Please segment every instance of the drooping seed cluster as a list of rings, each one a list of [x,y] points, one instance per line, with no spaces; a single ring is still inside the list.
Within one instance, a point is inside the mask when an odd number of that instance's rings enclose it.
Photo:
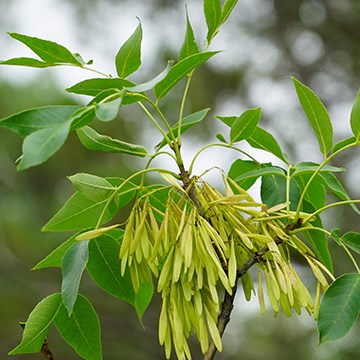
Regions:
[[[251,196],[230,179],[224,177],[225,196],[205,182],[193,183],[202,214],[190,199],[185,191],[179,195],[179,190],[174,188],[169,193],[164,212],[152,206],[148,196],[139,199],[131,212],[127,221],[120,253],[122,275],[129,266],[134,290],[138,291],[142,283],[148,283],[153,277],[157,278],[157,290],[162,294],[162,306],[159,323],[159,341],[165,348],[166,358],[170,358],[173,343],[178,359],[192,359],[187,341],[191,334],[195,333],[199,341],[202,352],[206,353],[211,339],[220,352],[223,348],[217,325],[217,320],[220,310],[219,290],[225,291],[231,294],[238,279],[238,269],[265,247],[269,249],[257,259],[258,271],[258,295],[261,311],[265,313],[265,304],[263,284],[265,278],[268,299],[275,313],[281,311],[290,316],[292,307],[298,314],[304,307],[310,314],[317,311],[320,294],[320,284],[318,288],[315,306],[309,293],[291,264],[289,248],[294,248],[306,259],[323,289],[327,287],[327,281],[322,272],[323,265],[317,261],[311,250],[295,235],[289,232],[286,223],[296,215],[286,209],[286,204],[267,209],[265,205],[256,203]],[[248,270],[241,278],[246,298],[249,300],[254,289],[252,280]]]

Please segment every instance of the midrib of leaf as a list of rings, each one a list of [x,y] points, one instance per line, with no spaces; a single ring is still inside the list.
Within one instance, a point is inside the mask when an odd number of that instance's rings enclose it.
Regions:
[[[94,353],[96,351],[94,351],[92,346],[89,342],[87,338],[83,332],[81,327],[77,319],[75,312],[73,312],[72,316],[74,317],[74,321],[78,327],[79,330],[82,336],[85,340],[85,341],[88,345],[90,349],[91,348]]]
[[[47,51],[44,49],[35,45],[35,44],[30,45],[39,51],[46,54],[47,55],[53,57],[59,61],[61,63],[65,63],[60,59],[62,58],[58,55],[51,52]],[[74,59],[77,63],[77,60],[75,58]],[[66,51],[67,51],[65,47],[64,49]],[[45,45],[49,46],[48,44]],[[59,43],[58,46],[60,46]],[[71,55],[70,51],[68,54],[70,53]],[[73,64],[72,62],[71,64]],[[80,66],[79,64],[78,66]]]
[[[129,57],[130,58],[134,48],[136,44],[136,42],[134,42],[131,47],[129,52],[128,53],[128,54],[125,59],[124,66],[122,68],[122,76],[124,72],[124,71],[127,67],[129,61]]]

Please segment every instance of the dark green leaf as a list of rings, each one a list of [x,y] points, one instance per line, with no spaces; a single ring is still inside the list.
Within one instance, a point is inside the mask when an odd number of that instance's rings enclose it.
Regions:
[[[194,54],[184,59],[183,59],[172,67],[169,72],[164,79],[159,82],[154,88],[154,92],[155,96],[159,99],[163,97],[182,79],[190,72],[205,62],[213,56],[219,52],[204,52],[202,53]]]
[[[221,1],[219,0],[204,0],[204,11],[207,25],[208,29],[207,38],[208,43],[210,43],[213,37],[217,34],[219,27],[221,19]]]
[[[360,90],[357,94],[354,104],[352,108],[350,120],[350,123],[352,131],[358,141],[360,138]]]
[[[80,193],[92,199],[101,201],[102,199],[110,197],[116,189],[111,183],[104,178],[97,176],[89,174],[83,173],[79,173],[69,177],[69,179],[73,184],[76,190]]]
[[[218,133],[217,135],[216,133],[216,137],[219,141],[227,144],[228,143],[224,136],[222,134]]]
[[[2,61],[0,61],[0,65],[6,65],[23,66],[40,68],[44,68],[54,66],[60,65],[61,64],[50,63],[44,62],[36,59],[24,57],[20,57],[22,58],[14,58]]]
[[[42,231],[63,231],[84,229],[88,228],[92,228],[96,226],[99,219],[103,212],[104,212],[101,223],[100,225],[105,223],[111,219],[115,215],[117,208],[114,202],[108,203],[109,198],[105,198],[101,201],[91,199],[77,192],[76,192],[50,220],[42,229]]]
[[[41,350],[44,340],[47,335],[50,326],[57,314],[61,305],[61,295],[58,292],[45,298],[37,304],[27,319],[21,343],[8,354],[12,355],[28,353],[36,353]]]
[[[314,206],[315,210],[319,209],[325,206],[326,200],[326,195],[322,177],[319,173],[311,182],[307,189],[305,196],[305,199],[309,202]],[[310,174],[302,173],[294,178],[300,187],[302,191],[306,188],[305,187],[310,179],[311,175]]]
[[[74,348],[75,352],[83,358],[87,360],[102,360],[102,354],[100,334],[100,325],[98,317],[93,307],[87,298],[81,295],[79,295],[74,306],[71,317],[69,317],[66,308],[62,305],[55,318],[54,322],[59,332],[65,341]]]
[[[234,123],[238,118],[239,117],[233,116],[224,117],[222,116],[214,116],[220,120],[225,124],[230,127],[232,127]]]
[[[338,196],[341,200],[348,201],[346,200],[351,200],[351,198],[341,183],[333,174],[329,173],[322,173],[321,176],[323,178],[324,182],[324,186],[334,194]],[[360,215],[360,211],[357,206],[353,203],[352,203],[350,204],[349,204],[356,213]]]
[[[71,87],[65,90],[71,93],[93,96],[96,96],[104,90],[115,89],[121,90],[125,87],[135,86],[135,84],[129,80],[117,78],[95,78],[91,79],[88,79],[80,82]]]
[[[334,153],[340,150],[346,146],[352,144],[356,142],[356,138],[353,136],[348,138],[347,138],[338,142],[338,143],[334,145],[333,152]]]
[[[345,274],[334,281],[328,289],[325,294],[320,307],[318,320],[319,344],[338,339],[346,335],[351,328],[358,317],[360,309],[360,274]]]
[[[340,237],[340,229],[338,228],[336,228],[331,230],[331,235],[330,235],[333,240],[340,246],[342,246],[342,243]]]
[[[260,168],[261,164],[258,163],[253,161],[246,161],[241,159],[237,159],[231,166],[228,175],[230,178],[236,181],[239,186],[240,186],[245,190],[249,189],[255,182],[258,178],[250,178],[246,180],[236,180],[237,178],[238,179],[243,175],[249,172],[256,170]]]
[[[32,133],[43,129],[54,128],[66,122],[76,110],[81,108],[78,106],[47,106],[43,107],[35,108],[23,111],[0,120],[0,126],[7,128],[15,132],[22,137],[28,136]]]
[[[319,167],[321,165],[316,163],[310,162],[302,162],[295,165],[294,168],[295,171],[292,174],[293,178],[294,177],[301,174],[310,174],[314,173]],[[321,168],[319,172],[323,173],[324,172],[341,172],[345,171],[345,168],[336,167],[328,165],[326,165]]]
[[[89,250],[88,251],[89,241],[77,241],[67,250],[62,260],[62,271],[63,277],[61,289],[63,303],[66,308],[68,312],[69,316],[71,316],[75,302],[77,298],[81,279],[82,275],[87,263]]]
[[[31,49],[35,53],[45,62],[52,63],[66,63],[79,66],[82,66],[81,62],[67,49],[63,46],[51,41],[45,40],[16,33],[8,33],[11,37],[21,42]]]
[[[95,107],[93,106],[89,106],[78,109],[72,115],[69,120],[71,122],[71,126],[70,130],[72,131],[87,125],[88,124],[94,119],[95,115]]]
[[[19,163],[16,170],[21,171],[44,162],[54,154],[64,143],[69,133],[71,124],[69,121],[55,127],[43,129],[32,133],[25,138],[23,144],[23,154]]]
[[[268,208],[270,208],[276,205],[281,204],[286,202],[286,177],[272,175],[270,176],[263,176],[261,184],[261,196],[262,202],[266,204]],[[292,180],[290,183],[290,209],[295,210],[297,206],[300,196],[300,190],[296,183]]]
[[[133,33],[128,39],[121,47],[116,56],[115,62],[116,66],[117,73],[120,78],[125,78],[134,72],[140,67],[141,63],[141,50],[142,32],[142,28],[140,22],[139,24]]]
[[[171,66],[173,62],[169,61],[166,68],[159,74],[150,80],[135,86],[126,87],[126,90],[130,91],[132,93],[139,93],[147,91],[153,89],[155,86],[157,84],[167,76],[171,68]]]
[[[138,188],[138,186],[131,182],[127,181],[126,180],[122,178],[111,177],[105,179],[110,182],[113,186],[117,187],[117,188],[121,186],[121,190],[117,190],[117,193],[115,199],[117,208],[119,209],[123,207],[129,203],[133,198],[135,195]]]
[[[108,136],[100,134],[90,127],[86,126],[77,130],[78,136],[82,144],[87,148],[91,150],[119,153],[124,153],[137,156],[144,157],[148,155],[146,149],[140,145],[136,145],[124,142],[117,139],[114,139]]]
[[[182,120],[180,132],[183,133],[193,126],[194,125],[202,121],[205,117],[210,109],[208,108],[186,116],[183,120]],[[179,124],[178,125],[178,121],[172,128],[172,133],[177,137]],[[160,149],[167,144],[165,138],[157,145],[157,149]],[[170,133],[167,133],[167,137],[171,138]]]
[[[224,4],[222,9],[221,14],[220,24],[223,24],[227,19],[231,13],[236,4],[237,4],[238,0],[226,0]]]
[[[196,53],[199,53],[199,49],[196,42],[194,34],[188,15],[187,10],[186,12],[186,16],[187,24],[185,36],[179,55],[179,61],[187,57]]]
[[[122,96],[113,100],[101,103],[96,104],[95,114],[98,119],[102,121],[107,122],[111,121],[115,119],[118,113],[120,106],[121,106],[123,97]]]
[[[47,256],[33,267],[32,270],[37,270],[46,268],[51,267],[61,267],[63,257],[68,249],[73,245],[76,240],[75,241],[75,237],[80,233],[77,233],[64,242],[59,246],[55,249]]]
[[[341,239],[343,243],[357,253],[360,254],[360,233],[356,232],[348,232],[342,236]]]
[[[279,145],[273,136],[265,130],[259,127],[258,126],[252,134],[251,137],[246,139],[246,140],[252,147],[264,150],[271,153],[286,163],[289,163],[282,151]]]
[[[333,272],[332,261],[328,247],[328,243],[326,235],[323,232],[315,230],[304,230],[303,233],[317,256],[320,262],[325,265],[327,269],[331,272]],[[314,206],[306,200],[304,200],[303,205],[303,211],[309,213],[313,213],[315,210]],[[315,220],[310,223],[315,227],[319,228],[323,228],[322,220],[321,220],[320,216],[316,216]]]
[[[230,137],[231,143],[237,142],[247,138],[251,136],[254,132],[260,119],[261,115],[261,111],[260,107],[255,109],[250,109],[246,111],[237,118],[231,127],[230,132]]]
[[[326,156],[331,150],[333,145],[333,130],[329,115],[325,107],[317,95],[310,89],[294,78],[292,78],[297,93],[301,104],[304,111],[314,131],[318,141],[320,148],[321,152]]]

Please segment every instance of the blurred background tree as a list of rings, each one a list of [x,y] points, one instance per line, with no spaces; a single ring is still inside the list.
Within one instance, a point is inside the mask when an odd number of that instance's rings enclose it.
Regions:
[[[348,121],[350,110],[360,83],[360,39],[358,35],[360,20],[360,2],[356,0],[240,0],[233,13],[214,43],[212,48],[225,50],[199,70],[192,84],[190,100],[186,107],[189,112],[212,106],[212,114],[238,115],[248,107],[261,107],[263,111],[263,125],[273,131],[293,161],[317,161],[316,144],[299,105],[289,77],[293,75],[312,88],[328,107],[338,139],[350,136]],[[121,155],[100,154],[84,150],[73,133],[63,148],[47,164],[16,174],[14,162],[21,152],[20,138],[5,129],[0,134],[0,316],[0,358],[6,358],[9,350],[17,344],[21,333],[18,321],[23,321],[39,299],[59,289],[61,276],[58,270],[30,272],[32,266],[65,239],[64,234],[40,233],[40,228],[64,202],[73,189],[66,177],[80,171],[107,176],[126,176],[138,163]],[[50,0],[14,0],[0,4],[0,42],[2,59],[24,55],[25,48],[7,37],[5,31],[13,31],[56,41],[83,55],[85,59],[94,57],[95,67],[109,73],[114,73],[113,59],[120,45],[135,28],[138,15],[144,26],[143,67],[139,81],[149,78],[163,67],[168,59],[175,59],[184,34],[185,22],[185,8],[182,1],[168,0],[101,0]],[[249,305],[238,296],[235,313],[224,337],[225,349],[218,359],[239,359],[248,360],[265,359],[317,359],[342,360],[359,358],[359,324],[341,341],[316,349],[317,337],[314,320],[305,315],[288,319],[283,316],[260,315],[255,297]],[[144,319],[146,330],[142,330],[135,313],[130,307],[96,288],[85,278],[80,290],[89,296],[100,316],[105,359],[160,359],[164,357],[157,340],[158,300],[156,296]],[[93,75],[69,69],[47,69],[41,70],[0,67],[0,118],[31,107],[53,104],[72,104],[82,100],[65,93],[62,89]],[[125,138],[152,146],[152,129],[135,106],[120,112],[119,120],[106,126],[108,133],[124,134]],[[359,149],[336,158],[334,164],[348,167],[345,182],[352,197],[360,198]],[[336,221],[344,231],[360,230],[359,221],[351,211],[344,208],[329,213],[324,223]],[[198,40],[205,39],[205,24],[202,13],[202,0],[188,1],[189,14]],[[220,130],[210,118],[189,138],[188,144],[200,145]],[[57,358],[78,358],[55,332],[50,332],[50,344]],[[203,157],[204,168],[217,164],[227,170],[235,155],[216,152]],[[336,274],[353,270],[341,252],[333,253]],[[169,113],[178,105],[175,91],[166,104]],[[194,340],[194,358],[202,358]],[[40,359],[41,355],[27,355],[27,359]],[[311,276],[304,271],[303,277],[310,280]]]

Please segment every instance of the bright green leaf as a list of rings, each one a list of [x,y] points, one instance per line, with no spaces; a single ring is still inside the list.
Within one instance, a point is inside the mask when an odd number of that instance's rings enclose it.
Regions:
[[[221,116],[216,116],[214,117],[218,119],[228,126],[231,127],[238,118],[239,117],[233,116],[225,116],[227,117]]]
[[[282,168],[270,166],[266,166],[259,169],[257,169],[244,173],[238,177],[234,179],[236,182],[240,182],[245,180],[254,178],[256,179],[262,176],[280,176],[285,178],[287,176]]]
[[[191,55],[198,53],[200,51],[196,42],[194,34],[189,18],[187,11],[186,12],[186,16],[187,24],[185,36],[179,55],[179,61]]]
[[[22,66],[39,68],[43,68],[60,65],[61,64],[50,63],[44,62],[36,59],[24,57],[20,57],[22,58],[14,58],[6,60],[0,61],[0,65],[7,65]]]
[[[264,150],[271,153],[286,163],[289,163],[282,151],[278,143],[272,135],[265,130],[259,127],[258,126],[252,134],[251,137],[246,139],[246,140],[252,147]]]
[[[141,50],[142,32],[142,28],[140,22],[139,24],[133,33],[128,39],[121,47],[116,56],[115,61],[117,73],[120,78],[125,78],[129,75],[136,71],[141,65]]]
[[[16,33],[8,33],[11,37],[21,42],[31,49],[35,53],[45,62],[52,63],[66,63],[78,66],[82,66],[81,62],[67,49],[63,46],[51,41],[45,40]]]
[[[64,305],[61,306],[55,318],[54,322],[59,332],[65,341],[83,358],[87,360],[102,360],[102,354],[100,334],[100,325],[98,317],[93,307],[87,298],[81,295],[79,295],[74,306],[73,311],[70,317]]]
[[[48,330],[59,310],[61,305],[61,295],[58,292],[45,298],[37,304],[27,319],[21,343],[8,354],[12,355],[28,353],[36,353],[41,350],[45,337],[47,336]]]
[[[148,307],[152,299],[154,291],[154,287],[152,282],[145,284],[141,284],[138,293],[135,294],[135,308],[138,316],[140,320],[140,322],[144,313]]]
[[[304,111],[314,131],[318,141],[320,148],[321,152],[326,156],[331,150],[333,145],[333,130],[329,115],[325,107],[317,95],[310,89],[294,78],[292,78],[297,93],[301,104]]]
[[[117,139],[114,139],[108,136],[100,134],[90,127],[86,126],[82,128],[77,130],[77,134],[81,142],[87,149],[101,151],[119,153],[124,153],[137,156],[143,157],[147,156],[147,151],[143,146],[139,145],[130,144]]]
[[[342,200],[346,201],[351,199],[350,195],[349,195],[344,187],[341,183],[333,174],[329,173],[322,173],[321,176],[323,179],[325,188],[332,192],[332,193],[336,195]],[[358,214],[360,215],[360,211],[357,206],[353,203],[349,204],[354,211]]]
[[[208,108],[189,115],[182,119],[180,131],[181,134],[188,130],[190,128],[194,125],[200,123],[205,117],[210,109]],[[178,133],[179,124],[178,122],[172,127],[172,131],[175,136],[176,137]],[[160,149],[167,144],[165,139],[163,139],[161,143],[159,143],[155,148]],[[171,139],[170,133],[167,133],[167,137]]]
[[[246,111],[237,118],[231,127],[230,132],[230,137],[231,143],[237,142],[246,139],[252,135],[256,128],[261,116],[261,108],[256,108],[254,109],[250,109]]]
[[[47,256],[33,267],[32,270],[38,270],[50,267],[61,267],[63,257],[68,249],[72,246],[72,244],[76,241],[75,238],[78,234],[75,234],[55,249]]]
[[[292,177],[294,177],[301,174],[310,174],[314,173],[319,167],[321,165],[313,162],[303,162],[296,164],[294,167],[294,172],[292,173]],[[319,172],[321,173],[326,172],[341,172],[345,171],[345,168],[336,167],[328,165],[322,166]]]
[[[315,210],[319,209],[325,206],[326,200],[326,195],[324,186],[322,178],[320,174],[317,175],[311,182],[306,190],[305,199],[309,202],[314,206]],[[304,190],[312,174],[302,173],[294,178],[300,187],[302,191]]]
[[[113,100],[101,103],[96,104],[95,114],[98,119],[102,121],[107,122],[111,121],[115,119],[118,113],[120,106],[121,106],[123,97],[122,96]]]
[[[351,111],[350,122],[351,127],[352,131],[358,141],[360,138],[360,89],[359,92],[358,92],[353,106]]]
[[[88,79],[80,82],[65,90],[71,93],[80,94],[84,95],[95,96],[105,90],[114,89],[122,90],[125,86],[126,87],[134,86],[135,84],[129,80],[117,78],[95,78],[91,79]]]
[[[23,154],[17,167],[17,171],[21,171],[44,162],[52,156],[65,142],[69,133],[71,124],[69,121],[54,127],[40,130],[32,133],[25,138],[23,144]]]
[[[334,153],[342,149],[346,146],[347,146],[356,142],[356,140],[355,136],[353,136],[348,138],[347,138],[340,141],[336,144],[335,144],[332,152]]]
[[[79,173],[69,177],[69,179],[73,184],[76,190],[83,195],[92,199],[101,201],[102,199],[110,197],[110,195],[117,189],[111,183],[104,178],[97,176],[89,174],[83,173]]]
[[[320,307],[318,320],[319,344],[338,339],[346,335],[351,328],[358,317],[360,309],[360,274],[345,274],[334,281],[328,289],[325,294]]]
[[[50,220],[42,229],[42,231],[64,231],[91,228],[96,226],[100,217],[103,214],[102,220],[100,225],[105,223],[111,219],[115,215],[117,208],[114,202],[108,203],[108,197],[104,198],[102,201],[91,199],[77,192],[76,192]]]
[[[221,1],[219,0],[204,0],[204,12],[208,29],[207,38],[208,43],[210,43],[213,37],[217,34],[219,27],[221,19]]]
[[[44,107],[34,108],[17,113],[1,120],[0,121],[0,127],[5,127],[15,132],[22,137],[26,137],[32,133],[41,130],[56,127],[66,122],[76,110],[81,108],[78,106],[46,106]]]
[[[83,241],[79,242],[75,242],[66,252],[62,260],[62,271],[63,277],[61,289],[63,303],[67,310],[70,317],[73,310],[74,305],[78,295],[78,292],[82,275],[87,263],[89,250],[88,249],[89,241]]]
[[[245,190],[249,189],[255,182],[257,179],[256,177],[250,178],[246,180],[238,180],[241,176],[249,172],[256,170],[260,168],[261,164],[258,163],[253,161],[247,160],[237,159],[231,166],[228,175],[231,179],[235,180],[239,186],[240,186]]]
[[[237,4],[238,0],[226,0],[224,4],[222,9],[221,14],[220,24],[223,24],[227,19],[231,13],[236,4]]]
[[[217,135],[216,133],[216,137],[220,142],[228,144],[226,143],[228,143],[224,136],[222,134],[218,133]]]
[[[164,79],[159,82],[154,88],[154,92],[155,96],[159,99],[163,97],[182,79],[190,72],[209,59],[213,56],[219,52],[204,52],[202,53],[194,54],[180,61],[172,67],[169,72]]]
[[[343,243],[357,253],[360,254],[360,233],[356,232],[348,232],[342,236],[341,239]]]

